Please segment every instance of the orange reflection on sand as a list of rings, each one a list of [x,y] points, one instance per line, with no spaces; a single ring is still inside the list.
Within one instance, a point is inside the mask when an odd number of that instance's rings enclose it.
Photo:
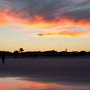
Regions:
[[[72,85],[74,84],[70,85],[66,84],[68,85],[64,84],[51,83],[39,82],[33,81],[27,80],[29,81],[25,80],[21,79],[23,78],[0,78],[0,90],[90,90],[90,86],[89,88],[90,84],[89,86],[87,85],[82,84],[84,85],[81,84],[79,85],[80,84],[76,85]]]
[[[0,81],[0,90],[62,90],[60,89],[64,90],[68,89],[66,90],[71,90],[71,87],[57,84],[51,83],[45,83],[30,81],[19,80],[16,78],[1,78]],[[3,82],[3,80],[4,80],[4,81]]]

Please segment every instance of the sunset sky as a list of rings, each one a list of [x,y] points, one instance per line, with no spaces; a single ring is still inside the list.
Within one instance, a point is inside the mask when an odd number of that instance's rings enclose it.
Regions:
[[[83,50],[90,51],[90,0],[0,0],[0,50],[12,51],[17,50],[22,47],[25,51],[39,51],[54,50],[61,51],[66,49],[67,47],[68,51],[81,51]]]

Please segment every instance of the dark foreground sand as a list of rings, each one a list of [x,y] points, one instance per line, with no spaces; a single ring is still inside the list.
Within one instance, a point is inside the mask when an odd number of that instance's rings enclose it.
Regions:
[[[51,57],[52,58],[48,57],[46,58],[42,57],[28,58],[6,58],[5,64],[2,64],[1,59],[0,60],[0,77],[12,77],[14,76],[19,77],[23,77],[27,79],[27,80],[31,79],[36,81],[37,79],[37,81],[52,82],[59,82],[57,83],[61,82],[82,83],[90,83],[90,57],[88,56],[84,57],[84,56],[80,57],[59,57],[55,58]]]

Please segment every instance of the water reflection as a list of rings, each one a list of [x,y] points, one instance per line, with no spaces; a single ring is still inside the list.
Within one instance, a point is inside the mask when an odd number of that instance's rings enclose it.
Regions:
[[[10,77],[8,78],[0,78],[0,90],[90,90],[90,86],[86,84],[87,85],[83,84],[85,85],[67,85],[69,84],[65,85],[67,84],[62,84],[50,83],[38,82],[32,81],[28,81],[24,80],[21,78],[15,78],[11,77],[13,78]]]

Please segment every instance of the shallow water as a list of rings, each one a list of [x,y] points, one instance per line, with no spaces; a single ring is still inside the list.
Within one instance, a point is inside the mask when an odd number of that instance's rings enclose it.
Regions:
[[[24,78],[16,77],[5,77],[7,78],[3,77],[5,78],[0,78],[0,90],[90,90],[90,84],[76,84],[72,83],[74,84],[62,83],[64,84],[56,83],[52,83],[40,82],[36,81],[26,80]]]

